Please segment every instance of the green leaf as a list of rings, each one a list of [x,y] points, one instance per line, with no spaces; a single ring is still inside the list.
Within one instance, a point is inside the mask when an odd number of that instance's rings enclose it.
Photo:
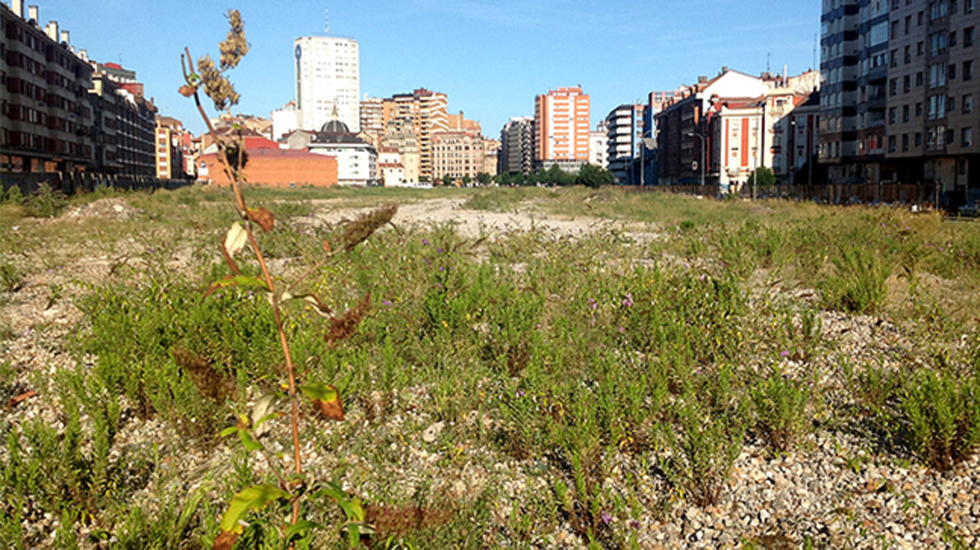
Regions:
[[[339,393],[334,386],[321,383],[312,383],[310,384],[302,385],[299,389],[305,396],[311,399],[317,399],[326,402],[336,401],[339,397]]]
[[[265,281],[259,277],[241,276],[229,276],[219,281],[213,282],[204,295],[206,297],[218,290],[235,286],[250,289],[257,289],[269,292]]]
[[[288,542],[294,537],[300,538],[304,537],[309,530],[320,527],[320,525],[314,522],[305,519],[301,519],[294,524],[289,526],[285,532],[285,537]]]
[[[351,548],[355,548],[359,546],[360,540],[360,530],[358,524],[349,524],[348,527],[349,545]]]
[[[324,488],[314,493],[312,498],[319,498],[326,496],[336,501],[347,499],[348,495],[336,484],[331,482]]]
[[[239,430],[238,433],[243,444],[248,451],[256,451],[263,450],[264,446],[260,443],[253,437],[251,433],[246,430]]]
[[[239,429],[237,425],[236,426],[232,426],[225,429],[221,431],[219,435],[223,438],[231,435],[239,431]]]
[[[243,528],[238,522],[248,510],[260,510],[273,501],[288,497],[288,493],[272,485],[263,484],[246,488],[233,497],[221,521],[221,531],[233,531],[239,533],[243,532]]]
[[[358,497],[351,499],[344,499],[338,500],[338,505],[342,508],[349,521],[363,522],[365,518],[365,511],[361,501]]]

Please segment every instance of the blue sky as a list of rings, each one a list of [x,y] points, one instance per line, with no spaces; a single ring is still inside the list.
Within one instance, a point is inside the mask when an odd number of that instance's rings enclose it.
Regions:
[[[227,4],[203,0],[26,0],[39,5],[41,27],[52,19],[71,34],[71,43],[101,62],[114,61],[135,72],[163,114],[181,119],[195,134],[204,130],[191,103],[176,93],[182,82],[179,56],[186,45],[195,57],[208,53],[217,58],[217,44],[227,31],[224,15],[230,6],[241,10],[252,51],[230,76],[243,98],[234,111],[264,116],[293,98],[292,44],[295,37],[324,34],[325,12],[329,8],[330,34],[357,39],[360,45],[361,93],[380,98],[422,87],[448,94],[450,112],[460,112],[482,123],[484,134],[495,138],[509,117],[533,114],[534,96],[558,87],[580,85],[591,97],[593,126],[618,104],[644,100],[650,90],[669,90],[695,81],[699,75],[715,76],[724,65],[753,75],[765,70],[768,62],[773,72],[800,73],[814,66],[814,38],[819,29],[819,0],[632,0],[347,0],[332,2],[243,0]]]

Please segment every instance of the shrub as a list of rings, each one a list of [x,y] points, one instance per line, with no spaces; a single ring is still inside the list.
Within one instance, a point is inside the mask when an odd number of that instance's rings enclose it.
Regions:
[[[980,376],[976,375],[963,379],[947,373],[939,373],[930,369],[923,369],[914,376],[901,402],[901,409],[910,425],[913,449],[927,465],[940,471],[948,471],[971,455],[980,441]]]
[[[872,313],[881,309],[885,304],[887,289],[885,283],[891,273],[892,265],[877,253],[857,246],[847,246],[841,248],[839,256],[833,260],[836,271],[825,280],[822,290],[824,304],[831,308],[854,313]]]
[[[671,444],[673,455],[667,469],[673,482],[683,487],[693,503],[702,507],[716,504],[727,482],[735,462],[742,449],[744,430],[737,414],[722,413],[711,415],[694,403],[686,403],[679,408],[678,415],[680,424],[678,433],[673,434]]]
[[[777,366],[773,366],[769,376],[750,390],[751,398],[754,407],[757,427],[773,450],[778,453],[784,453],[792,449],[799,437],[805,432],[807,425],[806,408],[809,398],[808,384],[798,382],[785,377]]]
[[[30,195],[26,200],[26,204],[28,215],[35,217],[56,217],[68,204],[68,199],[62,192],[53,190],[46,181],[40,184],[38,191]]]

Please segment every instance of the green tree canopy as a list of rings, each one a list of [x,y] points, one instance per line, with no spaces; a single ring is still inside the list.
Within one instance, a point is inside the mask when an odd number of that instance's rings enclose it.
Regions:
[[[588,187],[598,188],[604,185],[611,185],[613,182],[613,176],[609,171],[599,166],[587,163],[582,166],[576,179],[576,183]]]
[[[767,186],[774,186],[777,182],[776,177],[771,169],[765,166],[759,166],[756,170],[749,174],[748,179],[746,182],[748,185]]]
[[[449,186],[453,185],[453,178],[449,174],[445,174],[442,178],[442,184],[445,186]]]

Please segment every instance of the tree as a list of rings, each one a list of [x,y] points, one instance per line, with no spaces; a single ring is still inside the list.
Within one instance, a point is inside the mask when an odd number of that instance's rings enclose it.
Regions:
[[[749,174],[746,184],[750,186],[754,185],[757,186],[774,186],[777,182],[776,177],[771,169],[765,166],[759,166],[756,170]]]
[[[468,175],[464,175],[462,179],[462,184],[463,182],[464,186],[468,187],[472,181],[472,178]]]
[[[599,166],[586,163],[581,168],[575,183],[588,187],[597,188],[606,185],[611,185],[613,182],[613,176],[609,171]]]
[[[514,180],[510,174],[505,172],[494,177],[497,184],[501,186],[509,186],[514,184]]]
[[[522,172],[518,172],[517,174],[513,176],[512,183],[517,186],[522,186],[527,185],[527,179],[526,175]]]
[[[476,178],[478,182],[481,186],[486,186],[491,183],[493,178],[489,173],[481,172],[477,174]]]
[[[533,172],[529,172],[529,173],[525,175],[525,185],[530,186],[536,186],[539,181],[539,177],[537,173]]]
[[[453,178],[449,174],[445,174],[442,178],[442,184],[445,186],[449,186],[453,185]]]
[[[547,170],[540,174],[540,181],[543,183],[549,183],[555,185],[565,185],[567,176],[557,164],[552,164],[552,166]]]

